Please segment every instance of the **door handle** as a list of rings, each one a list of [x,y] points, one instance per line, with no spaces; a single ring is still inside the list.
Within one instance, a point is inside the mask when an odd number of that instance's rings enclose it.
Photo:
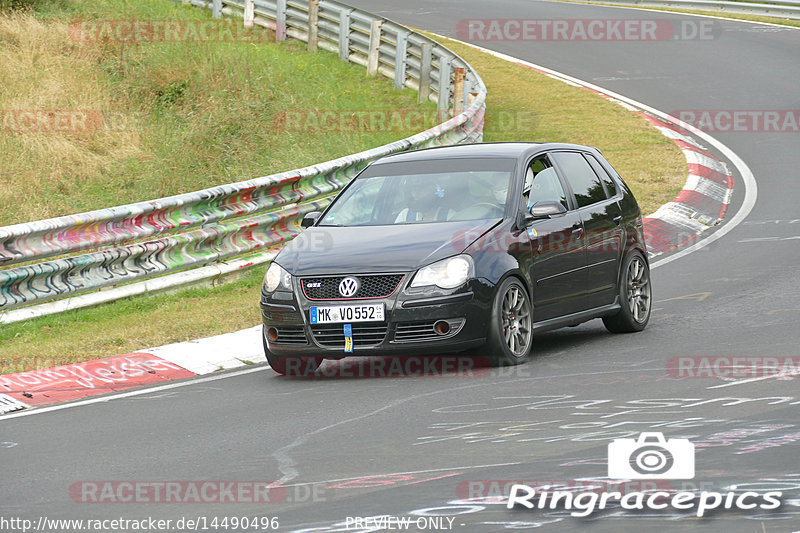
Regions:
[[[581,224],[576,224],[572,226],[572,235],[576,235],[579,238],[583,231],[583,228]]]
[[[622,216],[621,215],[617,215],[613,217],[613,220],[618,227],[620,225],[622,220]]]

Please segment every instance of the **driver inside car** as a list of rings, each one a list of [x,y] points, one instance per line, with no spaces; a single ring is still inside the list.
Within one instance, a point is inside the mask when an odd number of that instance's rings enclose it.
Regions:
[[[402,223],[446,221],[454,214],[454,210],[445,205],[446,191],[442,185],[431,180],[429,176],[425,176],[424,180],[420,179],[409,181],[410,193],[407,207],[400,211],[394,223]]]

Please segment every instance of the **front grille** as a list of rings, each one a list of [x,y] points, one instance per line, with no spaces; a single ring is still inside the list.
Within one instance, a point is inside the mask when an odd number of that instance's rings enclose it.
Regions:
[[[269,342],[276,344],[306,344],[308,343],[304,328],[303,326],[283,326],[274,328],[277,330],[277,339]]]
[[[298,322],[302,322],[302,318],[299,312],[291,311],[275,310],[268,308],[262,308],[262,315],[268,324],[287,323],[287,322],[297,324]]]
[[[387,330],[387,324],[352,324],[353,341],[354,347],[365,346],[372,346],[381,344],[386,336]],[[344,347],[345,341],[344,333],[342,324],[336,324],[332,325],[314,325],[311,327],[314,338],[320,345],[328,347]]]
[[[442,337],[434,331],[434,325],[435,321],[427,321],[425,322],[420,322],[398,323],[396,327],[395,335],[394,337],[397,342],[433,339]]]
[[[403,279],[404,274],[391,274],[387,275],[359,275],[355,276],[359,281],[359,289],[352,297],[346,298],[342,297],[338,290],[340,282],[348,276],[344,276],[309,278],[304,278],[300,280],[302,290],[306,298],[310,300],[340,300],[378,298],[386,297],[394,293]]]

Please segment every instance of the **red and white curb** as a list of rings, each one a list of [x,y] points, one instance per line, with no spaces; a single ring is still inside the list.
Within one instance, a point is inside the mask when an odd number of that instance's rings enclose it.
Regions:
[[[144,350],[139,352],[41,370],[36,370],[0,376],[0,415],[15,411],[62,402],[79,400],[87,397],[149,385],[153,385],[239,367],[266,362],[261,343],[261,327],[257,326],[232,333]]]
[[[679,127],[680,121],[676,118],[673,122],[655,116],[628,101],[622,100],[611,93],[577,79],[520,59],[469,43],[456,41],[496,57],[533,70],[557,80],[592,92],[624,107],[645,119],[676,144],[683,153],[688,165],[688,176],[683,188],[673,200],[663,205],[652,214],[643,218],[645,239],[648,247],[648,253],[651,258],[682,246],[697,238],[706,230],[718,224],[722,219],[730,202],[733,191],[733,179],[725,164],[697,140]]]
[[[261,325],[236,332],[144,350],[140,352],[42,370],[38,370],[0,376],[0,414],[61,402],[77,400],[91,396],[196,376],[266,362],[262,349]],[[701,233],[719,223],[728,209],[733,189],[733,180],[726,165],[697,140],[696,135],[705,138],[729,157],[741,173],[746,187],[743,206],[729,223],[711,236],[658,262],[666,263],[707,244],[720,237],[743,220],[753,207],[757,193],[757,185],[747,165],[730,150],[702,132],[695,131],[696,136],[690,136],[677,125],[680,121],[651,108],[564,74],[500,53],[467,43],[462,43],[500,58],[537,71],[562,82],[594,92],[642,116],[678,145],[687,160],[688,177],[683,189],[675,198],[644,219],[646,240],[651,257],[665,253],[696,239]]]
[[[696,238],[704,231],[720,223],[729,205],[733,191],[733,179],[725,164],[697,141],[674,126],[642,112],[636,112],[666,136],[673,140],[683,153],[688,165],[688,178],[679,194],[671,201],[663,205],[652,214],[644,218],[644,232],[650,257],[656,256],[681,246]]]

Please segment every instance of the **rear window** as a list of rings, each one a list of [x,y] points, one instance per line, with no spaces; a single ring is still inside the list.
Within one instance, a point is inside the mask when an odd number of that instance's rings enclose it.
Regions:
[[[585,154],[586,159],[587,159],[595,172],[600,178],[606,190],[607,196],[610,198],[615,197],[617,193],[616,184],[606,171],[604,167],[591,155]]]
[[[606,195],[605,190],[597,175],[587,161],[580,153],[574,152],[554,152],[551,156],[565,176],[572,189],[579,208],[587,206],[606,199]]]

